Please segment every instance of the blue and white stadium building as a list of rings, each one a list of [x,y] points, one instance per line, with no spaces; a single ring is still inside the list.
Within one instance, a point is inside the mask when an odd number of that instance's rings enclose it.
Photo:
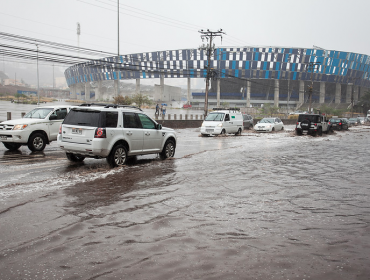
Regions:
[[[223,47],[216,48],[210,59],[212,78],[209,93],[209,106],[216,106],[226,102],[231,106],[246,107],[252,107],[267,103],[282,107],[297,108],[308,102],[308,88],[313,84],[312,102],[314,107],[324,103],[329,104],[346,106],[350,104],[352,99],[356,102],[370,87],[370,57],[364,54],[315,48],[254,47]],[[165,79],[188,78],[188,89],[187,100],[196,106],[204,107],[205,91],[192,93],[190,79],[197,78],[206,78],[208,62],[205,50],[193,49],[176,50],[130,54],[94,60],[69,67],[65,72],[65,76],[71,91],[71,98],[90,100],[99,100],[103,93],[102,83],[109,80],[117,87],[119,80],[136,80],[136,91],[140,92],[140,79],[160,78],[161,95],[158,99],[163,99]]]

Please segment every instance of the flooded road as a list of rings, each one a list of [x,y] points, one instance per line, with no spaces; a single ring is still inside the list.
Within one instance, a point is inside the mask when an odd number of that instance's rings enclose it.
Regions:
[[[265,279],[370,279],[370,186],[369,181],[370,149],[370,127],[365,126],[318,137],[305,136],[297,137],[290,131],[268,134],[257,134],[245,131],[242,136],[210,137],[199,137],[199,131],[192,129],[178,130],[178,143],[175,159],[161,160],[155,156],[138,157],[136,161],[122,168],[110,169],[105,160],[86,159],[82,164],[70,164],[54,142],[41,153],[33,154],[24,146],[19,153],[10,153],[0,146],[0,279]]]

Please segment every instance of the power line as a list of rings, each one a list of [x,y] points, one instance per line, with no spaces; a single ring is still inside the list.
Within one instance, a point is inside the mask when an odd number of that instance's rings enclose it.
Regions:
[[[122,12],[119,13],[122,14],[137,18],[142,19],[149,21],[158,23],[164,25],[172,27],[174,27],[190,31],[196,31],[193,29],[191,29],[185,26],[183,27],[180,26],[183,24],[174,23],[178,25],[179,26],[173,26],[174,22],[171,22],[167,20],[162,20],[163,22],[158,21],[156,20],[152,20],[147,18],[141,17],[126,13]],[[94,4],[80,0],[76,0],[79,2],[80,2],[93,6],[101,8],[107,10],[116,12],[115,11],[115,10],[104,7]],[[167,22],[169,23],[166,23]]]
[[[17,16],[11,15],[4,13],[0,12],[0,14],[1,14],[13,17],[24,20],[37,23],[39,24],[46,25],[53,27],[59,28],[65,30],[75,32],[75,30],[70,29],[58,26],[52,25],[45,23]],[[102,39],[111,41],[115,41],[115,39],[110,38],[101,36],[97,36],[97,35],[84,32],[84,34],[90,36]],[[17,28],[10,26],[4,25],[3,23],[3,26],[9,27],[15,29],[13,28],[20,30],[34,33],[42,35],[46,35],[47,34],[43,34],[38,32],[30,31],[23,29]],[[125,44],[129,44],[135,46],[143,47],[147,47],[146,45],[142,45],[126,41],[122,42]],[[64,38],[57,37],[52,35],[47,35],[48,36],[52,36],[59,39],[63,39],[64,41]],[[104,46],[94,44],[93,45],[101,47],[103,47]]]
[[[140,9],[139,9],[135,7],[123,4],[120,4],[120,6],[123,6],[128,7],[134,10],[133,12],[140,14],[143,14],[139,12],[134,11],[136,10],[141,11],[145,13],[150,14],[155,16],[155,18],[157,17],[166,19],[171,22],[179,22],[180,24],[189,25],[189,27],[198,29],[202,27],[198,26],[197,26],[193,24],[182,21],[179,21],[179,20],[164,16],[154,13],[150,12]],[[107,1],[115,3],[115,0],[109,0]],[[104,3],[104,2],[100,0],[96,0],[96,1]],[[143,15],[145,15],[144,13]]]

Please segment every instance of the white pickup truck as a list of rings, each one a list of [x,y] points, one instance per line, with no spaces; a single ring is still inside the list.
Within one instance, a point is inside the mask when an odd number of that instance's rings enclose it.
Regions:
[[[38,107],[28,113],[22,119],[11,120],[5,121],[0,123],[0,140],[8,150],[17,150],[21,146],[26,144],[31,151],[43,151],[46,144],[56,140],[58,135],[60,126],[65,117],[70,110],[70,106],[64,105],[57,105],[55,106],[48,106]]]

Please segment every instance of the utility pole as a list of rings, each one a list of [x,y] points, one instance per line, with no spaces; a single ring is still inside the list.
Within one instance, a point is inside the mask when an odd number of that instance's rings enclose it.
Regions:
[[[40,99],[39,84],[39,74],[38,59],[38,55],[39,51],[38,44],[36,44],[37,48],[37,90],[38,102],[38,106],[40,103]]]
[[[118,97],[120,93],[120,45],[119,47],[120,40],[119,23],[119,0],[117,0],[117,20],[118,24],[117,28],[118,42],[118,47],[117,56],[118,54],[117,61],[118,69],[117,69],[118,74],[117,79],[118,80],[117,85],[117,89],[116,96]]]
[[[213,77],[215,73],[210,73],[213,72],[211,68],[211,57],[214,52],[215,47],[213,43],[214,36],[215,37],[221,37],[221,41],[222,39],[222,34],[227,34],[223,32],[222,33],[222,28],[217,31],[210,31],[208,28],[206,32],[202,29],[203,30],[197,31],[202,34],[201,35],[202,40],[203,42],[205,38],[210,43],[205,47],[206,48],[202,47],[198,49],[206,49],[207,61],[207,70],[206,79],[205,98],[204,113],[204,117],[206,117],[208,113],[208,101],[209,81],[212,75]]]
[[[77,39],[78,43],[77,41],[78,45],[78,58],[80,55],[79,49],[80,47],[80,24],[81,23],[77,22],[77,37],[78,41]]]
[[[348,83],[352,85],[351,94],[351,118],[353,117],[354,101],[354,80],[357,80],[361,78],[356,77],[352,77],[350,78],[351,82],[352,83]]]
[[[311,86],[308,87],[309,97],[309,113],[311,113],[312,100],[313,88],[313,73],[315,69],[321,62],[310,62],[307,64],[311,72]]]

